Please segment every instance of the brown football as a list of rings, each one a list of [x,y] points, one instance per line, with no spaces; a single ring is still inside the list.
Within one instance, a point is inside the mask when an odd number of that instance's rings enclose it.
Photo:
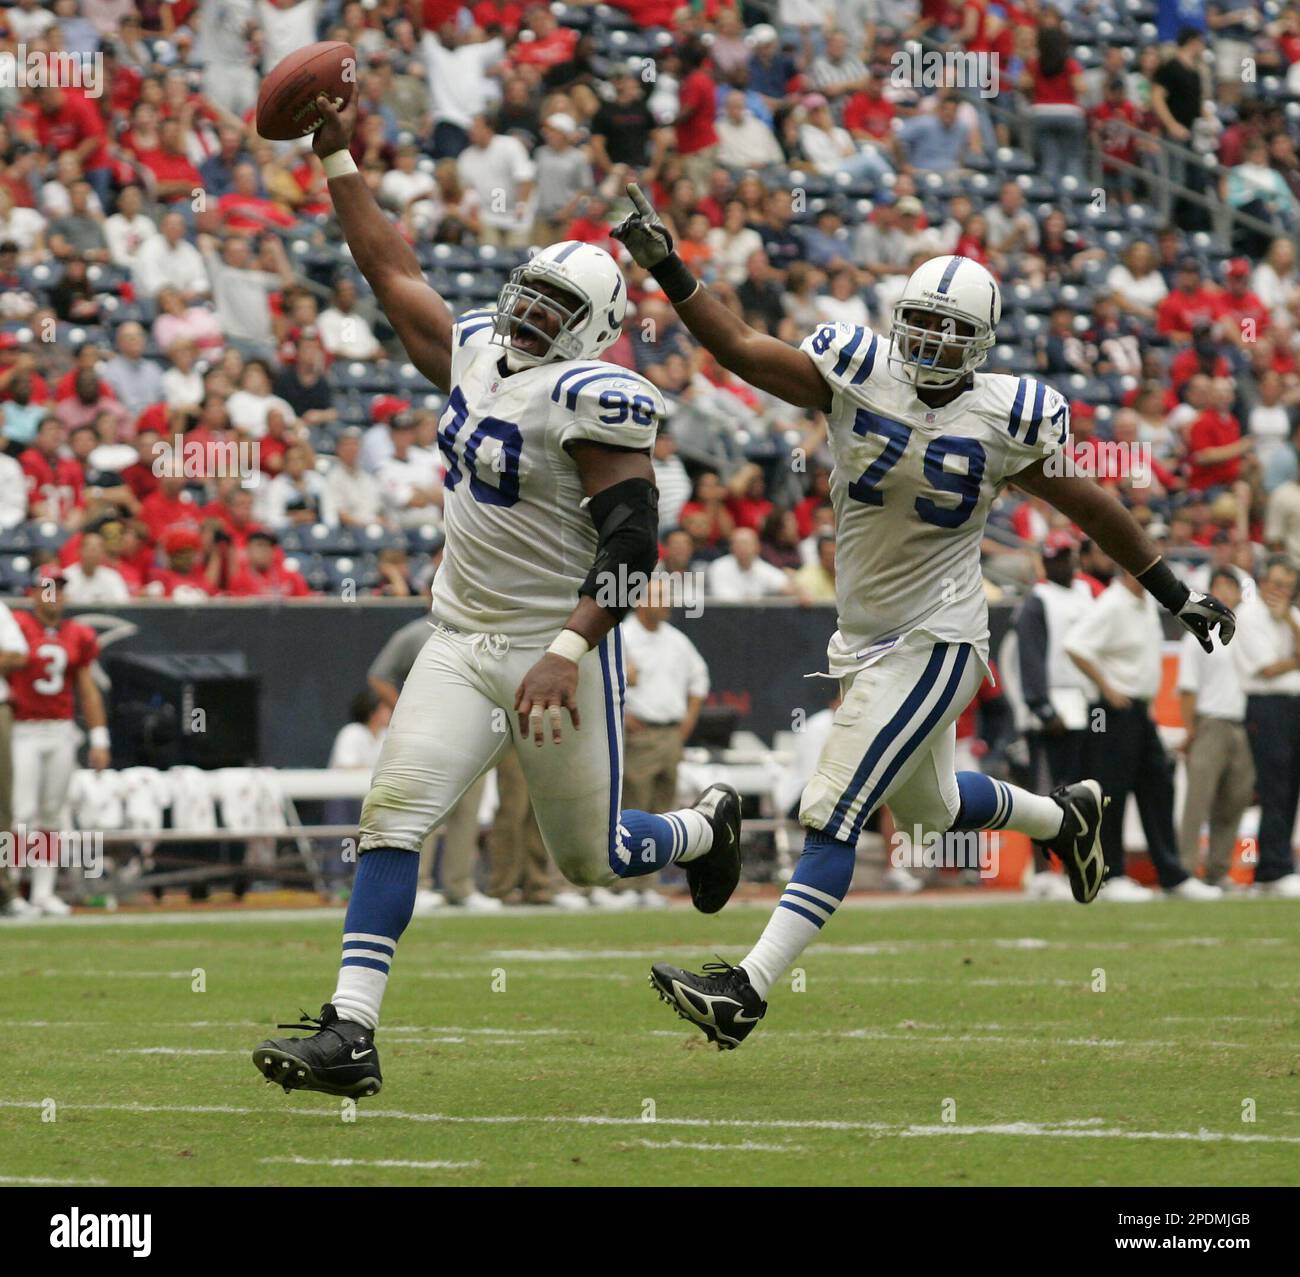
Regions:
[[[262,85],[256,108],[256,124],[258,135],[271,140],[289,140],[308,135],[320,124],[320,116],[315,100],[318,94],[325,93],[341,108],[351,101],[355,88],[357,73],[357,56],[354,48],[344,41],[327,41],[312,44],[283,58],[267,76]]]

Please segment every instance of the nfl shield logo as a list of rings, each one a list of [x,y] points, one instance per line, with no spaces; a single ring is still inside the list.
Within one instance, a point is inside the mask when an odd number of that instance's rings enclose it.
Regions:
[[[935,420],[936,414],[933,412],[927,412],[925,416],[925,420],[927,424],[932,424]]]

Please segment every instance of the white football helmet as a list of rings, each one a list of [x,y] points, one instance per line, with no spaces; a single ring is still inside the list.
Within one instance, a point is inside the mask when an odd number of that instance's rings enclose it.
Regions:
[[[888,366],[894,377],[916,386],[939,388],[955,385],[981,364],[996,341],[996,330],[1001,314],[1000,288],[989,270],[970,258],[950,255],[931,258],[911,273],[900,299],[894,304]],[[937,316],[939,320],[924,321],[923,316]]]
[[[626,291],[620,267],[604,249],[578,241],[563,241],[541,250],[511,273],[498,298],[493,340],[504,346],[508,365],[513,371],[554,361],[596,358],[618,338],[626,309]],[[554,286],[574,298],[572,307],[539,290],[535,285],[544,283]],[[533,321],[546,312],[559,320],[559,329],[553,336]]]

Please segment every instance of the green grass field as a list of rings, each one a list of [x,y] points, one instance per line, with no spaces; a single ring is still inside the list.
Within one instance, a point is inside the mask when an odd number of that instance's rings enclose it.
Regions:
[[[252,1068],[249,1051],[276,1023],[316,1009],[333,992],[339,913],[155,918],[140,915],[4,928],[0,945],[0,1182],[151,1185],[276,1184],[1099,1184],[1300,1184],[1300,911],[1286,901],[1092,906],[924,902],[844,908],[802,963],[806,989],[777,988],[766,1021],[739,1051],[720,1054],[656,1000],[645,978],[655,957],[695,966],[717,953],[736,961],[767,916],[767,905],[736,906],[712,920],[683,909],[634,915],[463,917],[414,921],[399,949],[379,1037],[385,1090],[345,1121],[343,1101],[269,1087]]]

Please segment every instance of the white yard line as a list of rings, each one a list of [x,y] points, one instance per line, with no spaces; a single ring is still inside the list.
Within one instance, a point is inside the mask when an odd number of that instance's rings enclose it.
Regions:
[[[247,1053],[239,1050],[225,1049],[183,1048],[153,1046],[155,1047],[110,1049],[107,1053],[117,1055],[164,1056],[242,1056]]]
[[[107,1180],[96,1178],[64,1178],[37,1176],[16,1176],[0,1175],[0,1184],[43,1186],[104,1186],[108,1184]]]
[[[1188,1043],[1176,1040],[1087,1037],[1054,1038],[1029,1036],[995,1025],[976,1025],[953,1032],[941,1025],[920,1024],[887,1028],[866,1027],[853,1029],[766,1029],[765,1037],[802,1038],[833,1038],[849,1040],[907,1042],[925,1045],[1017,1045],[1045,1049],[1074,1048],[1120,1051],[1125,1050],[1184,1049]],[[544,1037],[580,1038],[589,1031],[585,1028],[508,1029],[456,1026],[394,1026],[384,1032],[384,1041],[395,1044],[462,1045],[475,1038],[487,1045],[522,1045],[525,1038]],[[144,1047],[106,1049],[108,1054],[129,1055],[217,1056],[246,1054],[245,1049],[181,1047],[157,1044]],[[0,1021],[0,1029],[122,1027],[106,1021]],[[266,1025],[253,1022],[199,1022],[160,1023],[144,1026],[152,1030],[172,1028],[192,1028],[272,1031]],[[640,1029],[626,1036],[683,1038],[692,1035],[689,1026],[673,1028]],[[1227,1050],[1254,1050],[1254,1044],[1205,1039],[1201,1046]],[[1286,1050],[1300,1050],[1300,1044],[1275,1043]]]
[[[298,1156],[260,1158],[261,1164],[280,1164],[304,1166],[345,1168],[349,1167],[394,1168],[432,1170],[453,1170],[478,1168],[482,1163],[478,1161],[448,1161],[442,1160],[422,1161],[383,1159],[327,1158],[322,1159],[306,1158]]]
[[[715,1152],[757,1152],[802,1153],[807,1151],[804,1147],[785,1144],[768,1144],[749,1141],[734,1143],[721,1143],[695,1142],[676,1140],[657,1141],[641,1139],[633,1142],[639,1147],[657,1150],[685,1150]]]
[[[427,1124],[464,1125],[541,1125],[652,1129],[667,1128],[758,1130],[810,1130],[853,1131],[905,1138],[990,1135],[1013,1137],[1077,1138],[1300,1145],[1300,1135],[1274,1135],[1208,1131],[1143,1131],[1096,1124],[1105,1119],[1072,1119],[1049,1123],[1019,1122],[986,1125],[914,1124],[817,1119],[721,1119],[661,1117],[650,1123],[639,1117],[613,1117],[602,1115],[459,1115],[360,1108],[357,1114],[369,1120],[389,1120]],[[216,1115],[273,1117],[278,1113],[338,1120],[339,1108],[255,1107],[221,1105],[153,1105],[129,1103],[65,1103],[64,1112],[114,1112],[148,1114]],[[0,1109],[41,1109],[42,1100],[0,1100]]]
[[[344,918],[345,908],[333,906],[309,906],[298,909],[226,909],[188,913],[171,910],[141,912],[79,913],[66,918],[47,918],[6,922],[3,929],[12,934],[59,927],[107,927],[153,925],[220,925],[232,922],[305,922]],[[849,896],[840,908],[868,911],[972,909],[993,909],[1042,905],[1018,893],[987,890],[983,892],[954,894],[942,891],[929,891],[916,896],[861,894]],[[503,910],[480,915],[466,914],[446,910],[416,921],[413,925],[460,920],[475,925],[504,917],[550,918],[607,916],[610,911],[594,910],[570,914],[524,906],[505,906]],[[771,899],[734,901],[727,907],[729,912],[770,913],[777,903],[775,895]],[[671,902],[672,907],[686,911],[690,906],[684,899]],[[1250,901],[1250,908],[1255,909],[1268,902]]]

